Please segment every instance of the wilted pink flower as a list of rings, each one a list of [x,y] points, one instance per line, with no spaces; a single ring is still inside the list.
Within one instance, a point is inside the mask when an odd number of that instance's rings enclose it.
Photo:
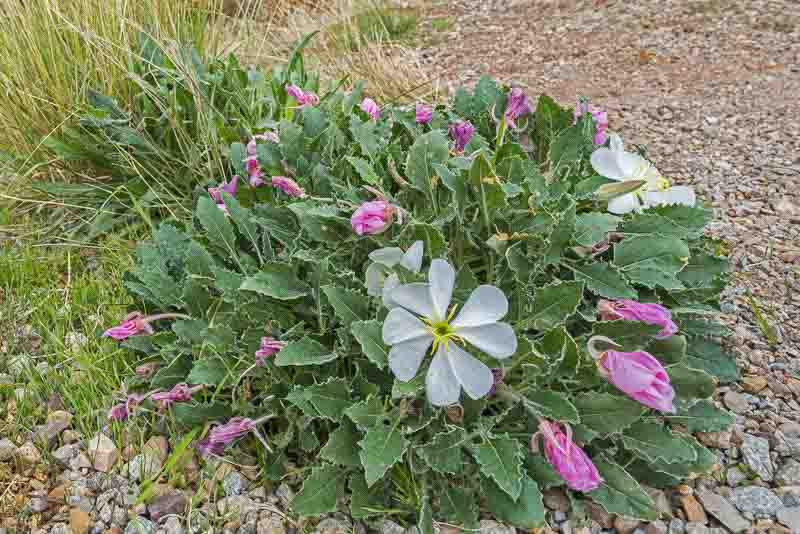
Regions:
[[[305,191],[293,180],[289,178],[281,176],[273,176],[271,179],[272,186],[282,191],[289,196],[301,198],[305,197],[306,195]]]
[[[162,409],[169,409],[172,403],[184,402],[188,402],[192,400],[192,394],[203,388],[203,386],[199,385],[191,388],[185,383],[175,385],[169,392],[155,392],[150,394],[150,399]]]
[[[306,92],[294,85],[287,85],[286,89],[287,93],[295,99],[300,107],[313,106],[319,102],[317,95],[310,91]]]
[[[351,217],[351,225],[356,234],[360,236],[365,234],[374,235],[382,233],[392,224],[396,208],[390,203],[384,200],[378,200],[362,203],[355,211]]]
[[[263,174],[259,165],[257,155],[257,144],[254,137],[247,145],[247,149],[248,157],[244,160],[247,173],[249,177],[249,184],[253,187],[264,185]]]
[[[254,139],[262,140],[271,142],[276,143],[280,142],[278,134],[272,131],[266,131],[262,134],[255,134]]]
[[[677,325],[672,321],[670,310],[658,304],[652,303],[641,303],[633,300],[625,299],[616,301],[600,300],[598,303],[598,309],[601,319],[606,320],[615,320],[620,319],[628,321],[639,321],[647,324],[659,326],[663,329],[655,336],[658,339],[663,339],[674,335],[678,330]]]
[[[507,99],[506,109],[504,116],[506,123],[513,128],[517,128],[516,121],[517,119],[526,114],[530,113],[530,107],[527,96],[524,93],[520,88],[513,88],[509,93]]]
[[[665,413],[675,413],[673,402],[675,394],[668,375],[662,364],[651,354],[643,351],[625,352],[611,350],[599,351],[594,344],[598,341],[615,345],[611,339],[600,336],[593,336],[588,343],[588,350],[596,362],[599,373],[618,389],[636,401],[646,406]]]
[[[226,447],[234,441],[253,431],[256,427],[257,422],[248,418],[238,417],[234,417],[225,424],[213,427],[209,432],[206,438],[198,444],[198,451],[204,456],[210,454],[221,455]]]
[[[104,337],[110,337],[116,340],[121,341],[133,336],[145,334],[149,335],[153,333],[153,329],[149,324],[146,317],[140,312],[136,311],[128,314],[123,322],[118,325],[107,330],[103,334]]]
[[[428,107],[421,103],[416,103],[416,124],[428,124],[432,120],[433,114],[433,109]]]
[[[459,122],[452,124],[449,129],[450,136],[453,138],[456,152],[463,152],[467,144],[468,144],[475,132],[474,126],[469,121],[459,121]]]
[[[585,113],[590,113],[595,123],[596,131],[595,129],[594,145],[601,145],[605,143],[606,139],[606,131],[609,125],[607,112],[595,106],[588,103],[588,101],[582,100],[578,102],[578,103],[574,112],[574,125]]]
[[[602,482],[600,475],[593,463],[583,450],[572,441],[571,428],[565,423],[566,435],[558,423],[545,421],[540,419],[539,430],[531,437],[531,450],[539,452],[537,438],[541,437],[544,445],[544,453],[547,460],[558,473],[570,489],[582,492],[589,492],[598,488]]]
[[[277,340],[274,338],[265,336],[261,338],[260,349],[255,352],[256,359],[256,363],[262,367],[265,363],[266,358],[273,356],[286,346],[285,342]]]
[[[133,408],[134,408],[143,401],[146,395],[130,394],[124,402],[113,406],[109,411],[108,418],[114,421],[121,422],[127,420],[132,413]]]
[[[360,108],[369,115],[372,120],[378,120],[380,116],[380,108],[374,100],[370,98],[364,98],[360,105]]]
[[[224,203],[223,192],[233,196],[236,194],[239,177],[235,174],[229,183],[224,181],[217,187],[208,188],[209,195],[215,202],[218,208],[227,214],[227,208]]]
[[[143,378],[146,378],[150,376],[162,365],[158,362],[149,362],[136,367],[135,372],[136,375]]]

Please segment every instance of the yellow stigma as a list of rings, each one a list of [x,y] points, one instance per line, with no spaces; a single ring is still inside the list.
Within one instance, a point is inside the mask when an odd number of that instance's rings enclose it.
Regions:
[[[450,323],[456,311],[455,305],[451,310],[446,319],[439,321],[434,321],[428,318],[423,318],[423,321],[427,324],[429,333],[433,336],[432,354],[436,352],[440,344],[447,348],[448,342],[453,341],[463,344],[463,339],[457,335]]]
[[[670,188],[670,184],[669,180],[668,180],[662,176],[657,179],[656,184],[657,190],[661,191],[665,191],[669,189]]]

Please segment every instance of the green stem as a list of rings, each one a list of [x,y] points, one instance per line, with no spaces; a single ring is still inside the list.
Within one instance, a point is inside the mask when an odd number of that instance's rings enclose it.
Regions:
[[[495,142],[495,162],[496,164],[496,159],[499,152],[500,147],[502,146],[507,128],[506,122],[504,116],[500,121]]]

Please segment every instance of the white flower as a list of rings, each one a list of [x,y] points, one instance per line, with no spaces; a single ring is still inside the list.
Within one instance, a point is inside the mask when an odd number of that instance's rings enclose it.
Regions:
[[[424,248],[424,242],[420,240],[413,243],[405,253],[400,248],[390,247],[378,249],[368,255],[373,262],[367,268],[365,277],[368,294],[375,296],[382,296],[384,304],[388,309],[397,305],[391,301],[390,295],[391,291],[400,284],[399,276],[391,271],[397,264],[414,273],[419,273],[421,268]]]
[[[493,374],[487,366],[460,347],[467,342],[494,358],[508,358],[518,349],[516,336],[510,324],[498,322],[508,312],[508,300],[496,286],[484,285],[477,287],[454,319],[455,307],[448,312],[455,282],[455,271],[447,261],[437,259],[432,262],[429,272],[429,283],[416,283],[401,285],[391,291],[391,299],[398,305],[389,312],[384,323],[382,333],[384,342],[392,347],[388,357],[390,367],[398,380],[406,382],[414,378],[431,345],[434,356],[426,376],[427,397],[434,406],[446,406],[458,402],[462,387],[469,397],[476,399],[484,397],[493,385]]]
[[[592,166],[597,173],[607,178],[617,181],[641,180],[646,182],[642,189],[610,199],[608,205],[608,211],[617,214],[623,214],[653,206],[668,204],[678,204],[694,206],[696,201],[695,194],[691,187],[683,186],[676,186],[670,187],[669,183],[650,162],[638,154],[625,151],[619,135],[613,134],[610,137],[610,147],[600,147],[592,153],[590,160]]]

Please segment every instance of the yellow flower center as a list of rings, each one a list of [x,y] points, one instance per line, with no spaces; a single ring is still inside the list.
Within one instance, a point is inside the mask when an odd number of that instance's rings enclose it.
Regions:
[[[422,318],[428,327],[428,331],[433,337],[432,353],[436,352],[440,344],[447,348],[448,342],[453,341],[463,344],[463,340],[456,332],[450,324],[456,310],[456,305],[451,310],[446,319],[439,321],[434,321],[428,318]]]
[[[658,191],[662,191],[662,192],[667,190],[670,188],[670,184],[669,180],[668,180],[662,176],[661,175],[656,182],[656,187]]]

